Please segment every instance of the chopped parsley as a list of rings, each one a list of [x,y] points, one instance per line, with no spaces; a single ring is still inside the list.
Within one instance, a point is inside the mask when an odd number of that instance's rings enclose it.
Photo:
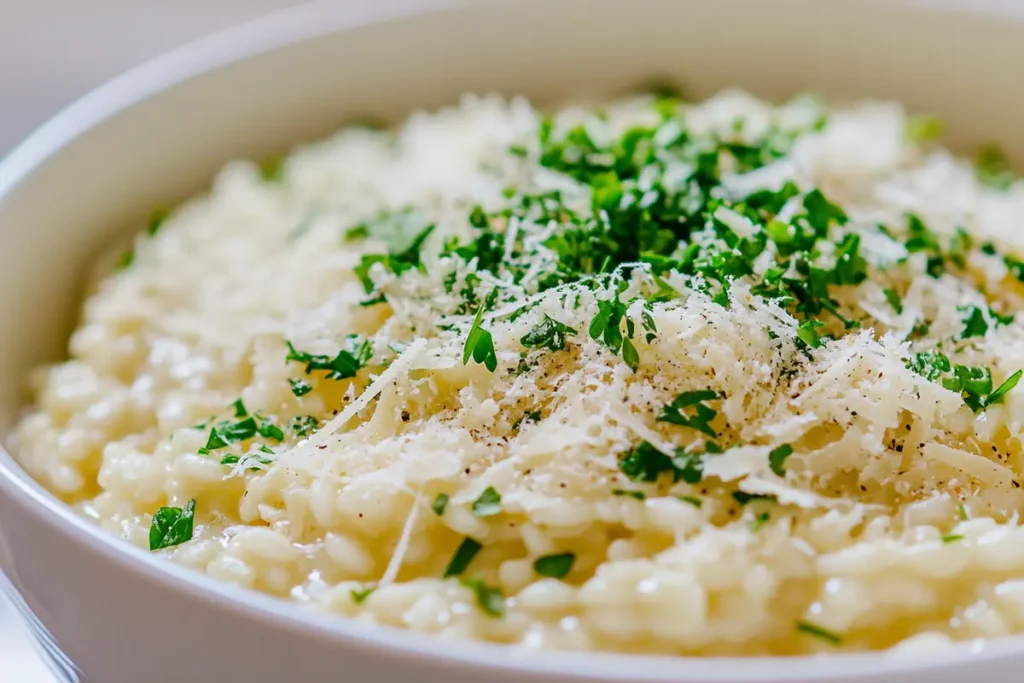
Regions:
[[[160,507],[153,516],[149,536],[149,545],[151,552],[179,545],[192,540],[193,535],[196,500],[191,498],[183,508],[175,507]]]
[[[1001,191],[1007,191],[1016,178],[1010,167],[1008,159],[1002,150],[994,146],[987,146],[980,150],[976,159],[976,174],[979,182],[989,188]]]
[[[133,264],[135,256],[135,251],[133,247],[123,251],[117,260],[114,265],[115,272],[119,272],[128,268]]]
[[[304,437],[313,433],[319,425],[319,421],[315,416],[309,415],[299,415],[291,418],[288,423],[288,429],[294,433],[298,437]]]
[[[883,291],[886,300],[899,316],[903,313],[903,307],[901,299],[895,289],[891,288],[888,288]]]
[[[665,454],[649,443],[645,441],[629,451],[619,461],[621,471],[632,481],[656,482],[663,473],[670,473],[674,482],[681,480],[691,484],[699,483],[703,475],[703,460],[700,454],[687,453],[684,449],[679,449],[671,456]]]
[[[677,499],[681,501],[689,504],[697,508],[701,508],[703,503],[702,499],[692,496],[687,496],[677,496]]]
[[[170,210],[166,207],[155,207],[150,215],[147,222],[147,227],[146,231],[149,236],[152,236],[157,234],[170,214]]]
[[[546,348],[552,351],[566,350],[566,337],[577,334],[576,330],[553,319],[545,314],[542,321],[521,338],[521,343],[525,348]]]
[[[941,352],[915,354],[908,363],[908,367],[930,381],[938,381],[946,389],[959,393],[967,405],[976,413],[981,412],[989,406],[1001,402],[1007,393],[1017,386],[1024,372],[1019,370],[1012,374],[1001,384],[993,390],[993,381],[990,369],[954,364]]]
[[[785,461],[793,452],[792,446],[788,444],[783,444],[770,451],[768,458],[771,471],[781,477],[785,476],[785,470],[784,465]]]
[[[731,494],[733,499],[740,505],[746,505],[752,502],[777,502],[775,495],[756,494],[752,494],[741,491],[736,491]]]
[[[657,420],[692,428],[704,433],[713,438],[718,437],[717,432],[708,424],[718,415],[717,411],[707,406],[704,402],[723,398],[718,393],[710,390],[700,390],[680,393],[670,404],[663,407]]]
[[[630,497],[640,501],[646,500],[646,496],[645,492],[637,490],[627,490],[618,488],[612,490],[611,493],[615,496],[620,496]]]
[[[487,517],[499,514],[501,510],[501,494],[492,486],[488,486],[472,504],[472,509],[475,516],[480,517]]]
[[[274,156],[265,159],[259,163],[258,167],[260,178],[267,183],[274,183],[278,182],[283,178],[284,166],[284,158],[280,156]]]
[[[801,620],[796,623],[796,628],[798,632],[818,639],[832,646],[837,646],[842,644],[842,637],[835,633],[825,628],[808,621]]]
[[[512,429],[517,432],[524,424],[534,423],[539,422],[542,416],[541,411],[537,410],[538,411],[528,411],[513,424]]]
[[[482,545],[474,539],[467,537],[462,542],[455,552],[443,575],[444,578],[462,575],[469,565],[482,548]]]
[[[968,316],[963,320],[964,328],[960,338],[964,339],[976,336],[984,336],[988,330],[988,323],[982,310],[976,306],[966,307],[965,312]]]
[[[288,379],[293,394],[297,397],[304,396],[312,391],[312,386],[306,381],[302,379]]]
[[[756,516],[754,520],[751,522],[750,527],[751,532],[756,533],[770,520],[770,514],[767,512],[762,512]]]
[[[942,543],[945,544],[951,543],[962,540],[964,538],[963,535],[957,534],[950,534],[944,535],[941,538]]]
[[[907,141],[920,144],[921,143],[935,140],[941,136],[944,128],[943,122],[939,119],[929,116],[913,116],[906,119],[904,131],[904,136]]]
[[[505,613],[505,607],[503,594],[499,588],[488,586],[482,579],[476,578],[471,579],[464,579],[460,582],[474,593],[478,607],[486,614],[494,618],[502,617]]]
[[[350,596],[355,604],[362,604],[377,588],[377,584],[369,584],[359,588],[354,588],[350,590]]]
[[[286,362],[297,362],[305,365],[304,372],[308,375],[315,371],[327,371],[327,379],[340,380],[355,377],[359,371],[369,363],[373,356],[372,346],[368,340],[363,339],[357,335],[348,335],[343,342],[343,346],[335,356],[319,354],[314,354],[304,351],[297,350],[290,341],[286,342],[288,350]]]
[[[386,271],[398,276],[408,271],[422,268],[421,255],[422,248],[435,228],[434,224],[426,224],[419,212],[409,207],[401,211],[385,212],[371,222],[358,225],[348,229],[345,234],[348,239],[357,239],[363,236],[369,236],[384,242],[387,247],[387,252],[383,254],[376,253],[366,254],[361,257],[360,263],[354,270],[370,298],[361,303],[365,305],[371,305],[385,301],[384,295],[378,291],[370,273],[374,266],[378,264]]]
[[[491,333],[481,327],[484,308],[480,306],[467,337],[463,357],[463,364],[467,365],[471,357],[475,363],[484,364],[489,371],[494,372],[497,367],[497,361]]]
[[[431,506],[434,513],[439,516],[443,516],[447,507],[449,500],[449,495],[445,493],[439,493],[435,498]]]
[[[534,571],[541,576],[551,578],[561,579],[568,575],[571,570],[576,558],[575,554],[570,552],[547,555],[540,557],[533,563]]]

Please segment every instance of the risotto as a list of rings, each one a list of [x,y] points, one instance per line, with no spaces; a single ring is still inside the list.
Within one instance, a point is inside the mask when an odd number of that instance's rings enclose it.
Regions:
[[[530,647],[692,655],[756,655],[940,647],[952,641],[1024,632],[1024,529],[1020,524],[1024,397],[1014,389],[1024,367],[1024,325],[1014,317],[1024,298],[1024,193],[995,149],[970,164],[935,144],[938,124],[877,101],[831,108],[808,96],[775,107],[740,92],[726,92],[697,105],[665,93],[542,114],[524,100],[466,96],[458,107],[413,116],[395,130],[352,127],[273,164],[231,163],[209,193],[154,217],[130,248],[99,267],[66,361],[38,371],[34,404],[15,431],[13,448],[29,474],[112,534],[216,578],[360,621]]]

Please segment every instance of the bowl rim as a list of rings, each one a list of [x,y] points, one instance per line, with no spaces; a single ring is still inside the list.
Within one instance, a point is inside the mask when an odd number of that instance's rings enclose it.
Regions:
[[[83,549],[103,557],[123,571],[136,573],[164,591],[197,593],[212,605],[238,617],[273,619],[273,625],[305,636],[374,650],[379,656],[400,657],[422,666],[472,668],[481,674],[505,672],[529,677],[559,674],[567,680],[703,681],[824,681],[928,671],[1024,656],[1024,635],[956,643],[924,657],[890,651],[795,657],[676,657],[594,652],[545,651],[473,641],[445,641],[434,636],[360,622],[350,618],[304,610],[290,602],[213,579],[209,576],[145,552],[102,530],[48,492],[25,472],[0,442],[0,492],[41,522],[76,541]],[[0,161],[0,203],[17,189],[19,184],[82,135],[142,101],[203,74],[280,48],[336,33],[447,12],[509,4],[506,0],[377,0],[373,3],[337,3],[314,0],[225,29],[164,53],[109,80],[68,105],[36,129]],[[905,5],[964,13],[971,12],[971,4],[959,0],[871,0],[878,5]],[[993,11],[980,2],[976,16]]]

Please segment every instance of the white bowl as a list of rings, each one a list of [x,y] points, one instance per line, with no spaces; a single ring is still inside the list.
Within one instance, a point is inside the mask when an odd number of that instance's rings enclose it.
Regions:
[[[541,103],[580,94],[611,94],[655,76],[679,79],[700,97],[726,86],[740,86],[771,98],[811,89],[833,96],[894,98],[947,120],[953,143],[965,145],[996,137],[1018,158],[1024,156],[1024,135],[1017,123],[1024,104],[1018,68],[1024,61],[1024,24],[1008,16],[978,11],[986,4],[976,0],[970,13],[888,0],[547,0],[439,10],[380,0],[373,3],[315,4],[242,27],[170,54],[127,74],[83,99],[37,131],[0,166],[0,220],[5,244],[0,259],[0,433],[10,428],[24,399],[20,390],[29,367],[61,357],[83,274],[96,249],[141,221],[150,207],[198,191],[222,162],[238,156],[258,157],[326,133],[353,115],[370,114],[398,118],[413,109],[453,102],[464,90],[522,93]],[[128,546],[82,520],[29,479],[12,459],[0,450],[0,565],[20,592],[51,655],[58,643],[80,670],[53,656],[61,675],[105,683],[413,680],[428,683],[554,681],[835,681],[942,682],[1015,680],[1024,662],[1024,640],[1017,637],[920,655],[892,653],[785,659],[693,659],[537,652],[446,641],[303,612],[284,602],[218,583]]]

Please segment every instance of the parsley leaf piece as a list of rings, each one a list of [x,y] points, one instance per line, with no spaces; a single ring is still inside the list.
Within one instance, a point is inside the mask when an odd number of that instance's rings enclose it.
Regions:
[[[302,415],[293,417],[289,420],[288,427],[293,432],[299,437],[303,437],[307,436],[315,431],[319,425],[319,421],[315,416],[309,415]]]
[[[755,518],[751,523],[750,528],[751,532],[756,533],[770,520],[770,514],[767,512],[762,512],[755,517]]]
[[[528,411],[513,424],[512,429],[517,432],[523,424],[526,424],[539,422],[542,416],[541,411],[537,410],[538,411]]]
[[[114,266],[114,271],[117,272],[123,271],[131,266],[134,260],[135,254],[134,247],[131,247],[121,254]]]
[[[965,339],[976,336],[984,336],[988,330],[988,323],[981,308],[974,306],[961,308],[963,312],[967,313],[967,317],[963,319],[964,328],[960,338]]]
[[[777,475],[781,477],[785,476],[784,462],[793,452],[792,446],[788,444],[783,444],[769,452],[768,458],[771,470]]]
[[[243,402],[241,397],[231,404],[231,406],[234,410],[234,416],[237,418],[244,418],[248,415],[248,411]]]
[[[702,499],[692,496],[677,496],[677,499],[683,502],[685,502],[697,508],[701,508],[703,503]]]
[[[834,646],[839,646],[842,642],[842,637],[825,628],[807,621],[800,620],[796,624],[796,628],[798,632],[811,636]]]
[[[898,294],[894,288],[886,288],[883,293],[887,301],[896,312],[896,313],[901,315],[903,311],[903,306]]]
[[[616,298],[611,300],[598,301],[598,311],[591,323],[589,333],[592,339],[603,342],[613,353],[618,354],[622,346],[623,337],[619,326],[626,312],[626,306]]]
[[[948,534],[941,537],[942,544],[946,544],[962,540],[964,538],[963,535],[957,534]]]
[[[996,146],[987,146],[980,150],[976,159],[976,175],[979,182],[984,185],[995,190],[1004,191],[1008,189],[1014,181],[1015,177],[1010,167],[1009,162],[1004,152]]]
[[[832,271],[832,282],[837,285],[859,285],[867,279],[868,269],[868,263],[860,253],[860,236],[854,233],[845,236],[837,245],[836,258],[836,264]]]
[[[756,494],[752,494],[741,491],[736,491],[731,494],[733,498],[738,504],[743,505],[753,502],[761,501],[770,502],[776,502],[776,498],[774,495]]]
[[[989,394],[985,401],[986,406],[1001,402],[1004,396],[1010,391],[1016,387],[1024,374],[1024,370],[1019,369],[1004,381],[999,387]]]
[[[472,579],[463,579],[461,583],[474,592],[478,606],[484,613],[496,618],[501,617],[505,614],[505,607],[503,594],[499,588],[489,586],[481,579],[476,578]]]
[[[229,422],[222,422],[211,428],[207,443],[200,453],[204,454],[210,451],[226,447],[231,444],[253,438],[257,434],[258,428],[255,418],[248,417],[233,424]]]
[[[639,501],[645,501],[646,495],[643,491],[619,489],[614,489],[610,492],[615,496],[620,496],[631,497]]]
[[[525,348],[537,348],[544,347],[552,351],[566,350],[566,336],[578,334],[576,330],[553,319],[546,314],[543,320],[522,337],[521,342]]]
[[[193,499],[187,502],[184,509],[176,507],[160,507],[153,517],[149,534],[149,545],[151,551],[172,547],[192,540],[194,527],[194,521],[196,501]]]
[[[361,240],[367,238],[369,234],[368,227],[365,223],[351,227],[345,230],[344,237],[346,241],[352,241]]]
[[[561,579],[568,575],[571,570],[576,558],[575,554],[571,552],[547,555],[538,558],[533,564],[534,570],[540,576],[551,578]]]
[[[156,235],[170,214],[170,209],[166,207],[155,207],[151,213],[147,221],[147,227],[146,231],[149,236]]]
[[[484,310],[482,305],[478,311],[468,334],[463,355],[463,364],[467,365],[471,357],[477,364],[484,364],[489,371],[494,372],[497,366],[497,360],[493,344],[491,333],[481,327],[481,323]]]
[[[466,537],[457,549],[443,575],[443,578],[447,578],[460,575],[464,572],[472,561],[482,548],[482,545],[474,539]]]
[[[439,516],[443,516],[447,507],[449,500],[449,495],[446,493],[439,493],[434,500],[431,507],[434,513]]]
[[[348,335],[343,342],[343,346],[333,358],[325,354],[312,354],[308,352],[297,350],[290,341],[286,342],[288,350],[285,362],[296,362],[305,364],[305,374],[310,374],[314,371],[327,371],[327,379],[338,380],[348,379],[356,376],[360,370],[368,365],[373,355],[373,350],[370,342],[356,335]]]
[[[632,342],[629,338],[624,338],[623,341],[622,351],[623,359],[627,366],[634,372],[636,372],[638,368],[640,360],[638,352]]]
[[[302,379],[288,379],[292,392],[297,398],[305,395],[312,391],[312,386],[306,381]]]
[[[682,480],[690,484],[697,484],[703,479],[703,459],[702,454],[678,452],[672,460],[673,467],[675,468],[674,477],[675,480]]]
[[[711,390],[698,390],[680,393],[670,404],[663,407],[658,416],[658,420],[696,429],[712,437],[718,437],[717,432],[708,424],[717,416],[718,412],[703,403],[707,401],[722,398],[719,394]],[[687,411],[691,408],[693,409],[690,415]]]
[[[257,433],[261,436],[279,441],[283,441],[285,437],[284,432],[277,426],[272,423],[269,419],[259,417],[260,421],[257,431]]]
[[[941,120],[931,116],[911,116],[906,119],[904,130],[904,137],[907,141],[918,144],[935,140],[940,137],[945,126]]]
[[[675,468],[671,457],[664,454],[648,442],[643,441],[636,447],[627,452],[619,463],[621,471],[632,481],[655,482],[662,472],[674,472]]]
[[[803,206],[809,223],[822,238],[827,235],[829,225],[833,221],[839,225],[844,225],[848,220],[846,214],[836,205],[828,201],[818,189],[814,189],[803,197]]]
[[[362,604],[377,588],[377,584],[369,584],[357,589],[355,588],[351,589],[350,594],[352,599],[355,604]]]
[[[933,353],[919,353],[915,354],[908,364],[908,367],[930,381],[934,381],[940,378],[944,374],[953,370],[949,358],[940,352]]]
[[[813,319],[809,319],[800,323],[797,330],[797,337],[807,346],[813,348],[819,348],[824,345],[821,337],[816,330],[826,325],[821,321]]]
[[[472,509],[475,516],[480,517],[489,517],[499,514],[501,510],[501,494],[492,486],[488,486],[472,504]]]
[[[274,156],[265,159],[259,163],[258,167],[260,178],[267,183],[274,183],[279,181],[283,178],[284,164],[284,158],[280,156]]]

